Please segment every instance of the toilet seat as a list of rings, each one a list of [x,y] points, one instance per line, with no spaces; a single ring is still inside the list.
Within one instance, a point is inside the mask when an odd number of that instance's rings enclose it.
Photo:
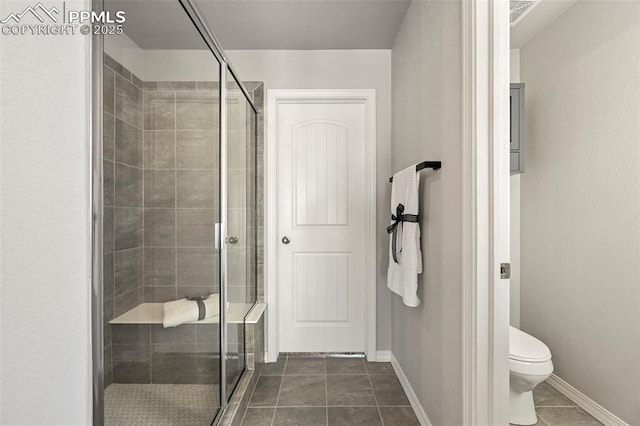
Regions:
[[[526,363],[545,363],[551,360],[551,353],[548,347],[542,342],[534,337],[523,332],[513,327],[510,327],[509,357],[511,361],[516,361]]]

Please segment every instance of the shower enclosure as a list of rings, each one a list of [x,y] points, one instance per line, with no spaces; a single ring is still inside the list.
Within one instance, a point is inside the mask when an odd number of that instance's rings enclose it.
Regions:
[[[198,425],[216,423],[245,369],[245,318],[257,299],[256,155],[257,113],[251,98],[192,1],[138,1],[104,0],[95,9],[126,12],[123,34],[94,36],[94,86],[93,199],[95,226],[93,323],[94,369],[94,424],[163,424]],[[164,328],[164,302],[193,297],[208,297],[206,318]],[[172,25],[160,25],[159,15]]]

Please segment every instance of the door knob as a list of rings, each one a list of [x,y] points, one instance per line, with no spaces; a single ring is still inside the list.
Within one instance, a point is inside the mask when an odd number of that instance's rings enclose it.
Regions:
[[[290,239],[286,236],[284,236],[281,241],[282,241],[283,245],[284,243],[285,245],[290,243]]]
[[[234,236],[230,236],[227,240],[228,244],[236,244],[238,241],[238,237]]]

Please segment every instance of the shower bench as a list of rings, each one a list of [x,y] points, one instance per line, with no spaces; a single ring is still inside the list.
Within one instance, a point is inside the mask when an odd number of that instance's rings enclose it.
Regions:
[[[114,366],[114,383],[148,383],[147,378],[132,374],[136,369],[132,367],[128,352],[132,351],[132,345],[137,347],[136,352],[142,350],[152,352],[151,347],[171,349],[169,353],[155,353],[157,357],[172,358],[158,363],[150,362],[150,375],[164,383],[180,383],[186,379],[173,370],[165,371],[159,369],[173,359],[174,364],[186,365],[190,363],[194,363],[194,371],[190,373],[193,377],[219,355],[219,315],[170,328],[162,328],[163,312],[163,303],[143,303],[110,321],[111,333],[114,342],[113,349],[114,359],[124,357],[123,362]],[[251,372],[263,364],[264,344],[264,316],[266,303],[247,304],[239,303],[230,303],[227,312],[227,324],[244,324],[244,336],[235,334],[230,327],[227,343],[232,350],[240,350],[244,346],[245,361],[246,369]],[[197,383],[207,378],[198,377]],[[142,363],[149,362],[144,355]]]

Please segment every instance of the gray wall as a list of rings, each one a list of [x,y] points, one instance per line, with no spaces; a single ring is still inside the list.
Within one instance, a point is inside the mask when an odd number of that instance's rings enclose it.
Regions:
[[[580,1],[521,49],[521,78],[526,85],[527,150],[526,171],[521,178],[522,246],[521,329],[538,337],[550,347],[557,375],[630,424],[640,424],[640,262],[640,123],[640,2]]]
[[[392,169],[396,171],[421,161],[442,159],[443,167],[439,172],[422,172],[420,186],[421,246],[423,254],[423,273],[419,277],[419,296],[423,302],[416,309],[403,306],[400,296],[392,295],[392,351],[409,380],[432,424],[437,425],[462,425],[461,351],[462,347],[462,287],[461,206],[462,194],[461,169],[462,111],[461,72],[461,1],[421,1],[411,3],[392,50],[393,108]],[[387,205],[384,212],[387,219],[391,208]]]
[[[87,107],[89,100],[89,36],[3,36],[0,51],[0,229],[1,235],[0,262],[0,423],[4,425],[85,425],[91,423],[90,281],[90,246],[91,218],[89,198],[90,180],[89,126]],[[0,16],[25,9],[24,2],[1,1]],[[66,3],[70,10],[90,10],[90,1],[71,1]]]

